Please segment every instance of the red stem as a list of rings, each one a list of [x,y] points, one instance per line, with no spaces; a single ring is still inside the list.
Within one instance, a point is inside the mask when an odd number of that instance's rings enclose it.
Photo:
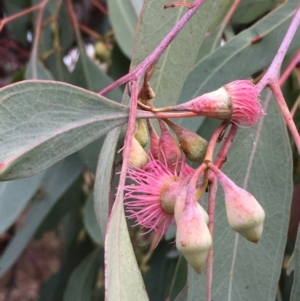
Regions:
[[[35,29],[34,40],[32,49],[31,54],[31,58],[33,62],[33,64],[32,65],[36,67],[32,69],[32,77],[35,79],[39,78],[38,77],[37,70],[36,65],[37,67],[38,51],[39,39],[41,30],[43,15],[45,7],[47,4],[49,0],[43,0],[39,5],[39,10],[36,22]]]
[[[215,219],[214,221],[215,213],[216,202],[217,186],[217,181],[215,177],[214,178],[214,179],[211,183],[209,189],[209,203],[208,208],[209,220],[208,227],[212,237],[213,239],[214,233],[214,227]],[[206,301],[210,301],[212,300],[211,293],[212,288],[213,270],[213,245],[212,245],[209,251],[206,264]]]
[[[168,34],[154,50],[152,53],[129,73],[122,77],[105,88],[99,92],[100,95],[104,95],[110,92],[121,85],[133,80],[139,79],[146,71],[150,66],[158,60],[165,50],[175,38],[181,30],[202,5],[206,0],[202,0],[198,3],[184,14],[184,15]]]
[[[288,66],[280,78],[279,83],[280,86],[282,86],[298,63],[300,63],[300,48],[292,60],[289,64]]]
[[[39,3],[35,5],[34,5],[27,9],[25,9],[17,13],[0,20],[0,32],[6,24],[14,20],[23,16],[36,10],[38,10],[44,7],[48,1],[49,0],[44,0]]]
[[[282,63],[283,60],[292,40],[297,30],[300,23],[300,4],[299,4],[296,10],[296,12],[292,20],[284,38],[271,64],[267,71],[263,77],[257,85],[258,91],[260,92],[272,81],[273,81],[278,78],[279,73]]]
[[[227,136],[224,143],[223,144],[221,149],[218,154],[217,158],[214,164],[219,168],[223,167],[222,166],[226,161],[227,155],[228,153],[234,138],[238,128],[238,125],[234,123],[233,123]],[[214,179],[210,179],[211,181]]]
[[[229,123],[228,121],[225,121],[221,123],[214,132],[212,136],[208,145],[204,162],[207,161],[212,161],[213,157],[213,152],[220,135],[222,132],[223,131],[225,130]]]
[[[240,3],[241,0],[234,0],[234,2],[231,6],[225,17],[222,22],[219,30],[218,31],[217,37],[216,37],[213,45],[212,47],[213,51],[216,47],[220,37],[224,31],[225,28],[229,21],[232,17],[237,8]]]
[[[287,106],[281,90],[280,87],[279,82],[278,80],[274,80],[268,84],[277,102],[285,121],[289,128],[296,145],[299,153],[300,155],[300,138],[299,134],[292,117],[288,107]]]

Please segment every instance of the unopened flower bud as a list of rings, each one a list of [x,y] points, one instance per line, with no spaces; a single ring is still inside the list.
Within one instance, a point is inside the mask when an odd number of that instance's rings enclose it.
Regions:
[[[225,203],[227,216],[229,224],[232,229],[239,233],[247,239],[252,242],[257,243],[262,236],[264,219],[265,219],[265,213],[263,209],[256,199],[250,193],[243,189],[239,187],[222,172],[218,168],[212,164],[209,164],[209,168],[213,171],[223,188],[225,196]]]
[[[206,223],[197,207],[197,202],[190,202],[190,203],[184,207],[182,214],[181,214],[177,223],[176,246],[178,250],[186,259],[189,264],[193,267],[196,272],[200,274],[204,265],[210,248],[212,244],[212,238]]]
[[[251,126],[255,124],[260,116],[264,113],[258,98],[259,94],[256,87],[251,80],[238,80],[230,83],[213,92],[207,93],[192,100],[175,106],[159,109],[152,110],[155,112],[170,111],[190,111],[194,112],[200,116],[203,116],[240,123]]]
[[[142,147],[145,147],[147,145],[148,141],[148,132],[146,126],[143,121],[142,119],[138,119],[136,123],[136,130],[134,136],[136,140],[140,143]]]
[[[173,192],[176,193],[176,201],[174,211],[174,217],[176,222],[178,222],[181,215],[183,211],[186,198],[186,187],[182,187],[182,189],[180,189],[180,191]],[[196,205],[196,210],[198,210],[205,221],[207,225],[209,221],[209,216],[207,212],[205,210],[199,203],[195,201]]]
[[[159,147],[159,137],[156,132],[149,119],[147,119],[147,125],[149,133],[150,139],[150,143],[149,150],[151,154],[154,159],[158,159]]]
[[[162,162],[166,162],[166,164],[172,171],[180,167],[176,165],[181,160],[181,156],[182,156],[180,147],[177,141],[173,135],[170,132],[165,122],[161,120],[159,120],[159,122],[161,130],[161,134],[159,140],[159,144],[158,159]]]
[[[182,149],[188,159],[194,162],[197,162],[202,163],[204,159],[206,152],[208,144],[208,142],[204,139],[195,133],[170,121],[171,120],[165,120],[165,121],[171,128],[176,134],[179,140]]]
[[[133,167],[139,168],[141,169],[149,162],[149,158],[146,153],[145,151],[138,141],[133,137],[132,142],[130,154],[129,159],[129,164]]]

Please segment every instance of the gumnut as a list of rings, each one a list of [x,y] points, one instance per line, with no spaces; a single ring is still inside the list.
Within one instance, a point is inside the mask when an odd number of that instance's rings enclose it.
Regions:
[[[155,112],[172,111],[190,111],[202,116],[224,120],[228,120],[236,123],[240,123],[249,126],[254,125],[263,113],[263,110],[258,97],[259,93],[256,87],[251,80],[236,80],[212,92],[204,94],[188,102],[180,104],[175,106],[152,110]]]
[[[149,158],[145,151],[138,141],[133,137],[132,142],[129,158],[129,165],[133,168],[142,168],[149,162]]]
[[[194,162],[202,163],[204,159],[206,152],[208,144],[208,142],[203,138],[197,134],[187,129],[176,124],[169,120],[164,120],[176,134],[178,138],[181,147],[183,151],[188,159]]]
[[[265,217],[265,213],[263,209],[256,199],[250,193],[243,189],[239,187],[222,172],[222,171],[212,164],[209,164],[209,168],[213,171],[221,185],[224,191],[225,197],[225,204],[228,221],[231,228],[243,236],[250,241],[256,243],[258,242],[262,235],[263,229],[263,225]]]
[[[182,156],[182,152],[180,147],[177,141],[173,135],[170,132],[165,122],[161,120],[159,120],[160,127],[161,131],[159,142],[158,159],[162,162],[166,162],[166,165],[172,170],[177,170],[178,168],[178,162],[181,161]]]
[[[142,119],[138,119],[136,122],[136,128],[134,136],[136,140],[140,143],[142,147],[145,147],[147,144],[149,139],[148,136],[148,132],[147,128]]]
[[[179,252],[184,256],[187,261],[194,269],[198,274],[200,274],[207,258],[208,252],[212,244],[212,238],[206,223],[199,210],[197,206],[197,202],[193,200],[193,201],[186,203],[177,223],[176,242],[176,246]]]

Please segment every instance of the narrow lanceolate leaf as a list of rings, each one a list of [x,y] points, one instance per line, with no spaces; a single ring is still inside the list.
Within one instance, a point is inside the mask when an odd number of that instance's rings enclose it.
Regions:
[[[155,72],[150,83],[156,95],[154,100],[155,106],[160,107],[176,104],[187,75],[194,64],[198,51],[210,25],[213,19],[218,6],[222,2],[219,0],[211,0],[205,2],[199,10],[185,26],[179,34],[171,44],[157,63]],[[133,53],[132,67],[136,66],[150,54],[172,28],[180,19],[187,10],[183,7],[177,7],[173,9],[163,9],[164,4],[169,1],[161,0],[155,1],[145,1],[139,26]]]
[[[206,56],[197,56],[201,59],[194,65],[186,79],[178,102],[181,103],[192,99],[204,93],[212,91],[233,80],[244,78],[249,78],[255,73],[267,67],[271,62],[285,34],[292,17],[299,2],[298,0],[290,0],[283,4],[275,10],[249,28],[230,40],[223,46]],[[198,118],[194,118],[191,120],[184,119],[181,125],[186,126],[193,130],[197,130],[200,124]],[[300,46],[300,32],[299,29],[289,49],[290,52]],[[257,35],[264,37],[257,43],[250,43]]]
[[[118,43],[123,52],[130,58],[132,53],[134,40],[135,28],[138,22],[138,17],[139,13],[136,9],[140,3],[133,4],[131,0],[127,1],[119,0],[109,0],[108,5],[110,16],[110,20],[114,29]]]
[[[231,81],[241,78],[246,78],[266,67],[270,64],[285,34],[292,17],[299,2],[298,0],[291,0],[282,5],[252,26],[229,41],[222,47],[206,56],[196,63],[190,72],[186,80],[180,96],[179,102],[184,102],[204,93],[212,91]],[[300,45],[300,32],[299,30],[288,51],[291,51]],[[250,43],[257,35],[262,36],[262,40],[257,43]]]
[[[43,178],[44,172],[39,174],[25,179],[21,179],[13,181],[1,182],[0,185],[0,233],[2,233],[8,228],[12,225],[19,215],[36,192]]]
[[[220,186],[218,190],[215,231],[214,236],[214,262],[212,296],[213,301],[223,301],[258,300],[271,301],[275,300],[276,290],[280,275],[286,240],[292,191],[292,160],[286,128],[274,99],[271,99],[266,115],[263,120],[262,124],[258,124],[256,128],[248,129],[239,129],[231,148],[223,170],[236,184],[244,188],[254,195],[264,209],[266,215],[262,237],[258,244],[251,243],[236,233],[229,227],[226,215],[224,201],[224,195]],[[189,286],[188,300],[197,300],[197,297],[205,295],[205,270],[201,276],[190,270],[189,275]]]
[[[114,161],[117,144],[121,129],[121,126],[111,131],[107,136],[102,146],[98,161],[95,181],[94,194],[94,207],[98,225],[101,232],[103,238],[105,238],[108,219],[109,213],[109,200],[111,196],[111,184],[113,168]]]
[[[96,249],[96,250],[86,257],[74,271],[71,276],[68,283],[64,296],[63,301],[76,301],[91,300],[94,286],[99,265],[99,259],[101,255],[100,251]]]
[[[106,296],[107,300],[122,301],[130,301],[135,300],[144,301],[149,300],[145,289],[140,270],[139,270],[133,250],[128,231],[124,213],[123,203],[123,199],[116,199],[110,218],[108,225],[106,241],[105,242],[106,256],[105,254],[106,264],[109,264],[109,268],[106,267],[106,280],[107,284],[106,291]]]
[[[294,252],[292,256],[295,258],[293,258],[294,264],[294,277],[290,301],[296,301],[300,300],[300,225],[298,228],[297,238],[296,241],[295,248]]]
[[[53,77],[49,70],[46,69],[39,60],[39,58],[31,56],[26,69],[25,76],[26,79],[36,79],[53,80]]]
[[[4,275],[7,270],[11,267],[18,258],[45,218],[62,195],[80,175],[83,169],[84,164],[79,164],[78,161],[79,158],[76,154],[67,158],[61,163],[48,170],[41,184],[41,191],[35,198],[33,203],[27,213],[25,221],[19,229],[2,255],[0,259],[0,277]]]
[[[70,154],[75,152],[115,127],[125,123],[127,119],[127,108],[94,93],[66,84],[49,81],[25,81],[0,89],[0,140],[1,144],[0,153],[0,179],[4,180],[30,176],[50,166]]]
[[[95,214],[95,212],[93,204],[93,196],[91,193],[84,207],[83,221],[86,229],[91,238],[98,244],[100,245],[104,245],[103,239],[99,228],[97,222]]]

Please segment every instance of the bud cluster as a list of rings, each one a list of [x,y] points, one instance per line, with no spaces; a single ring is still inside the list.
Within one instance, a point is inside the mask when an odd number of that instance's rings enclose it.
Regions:
[[[212,237],[208,227],[209,217],[205,210],[198,201],[200,195],[205,188],[199,188],[199,179],[197,184],[191,180],[196,171],[186,163],[186,158],[193,162],[202,163],[203,171],[209,169],[222,186],[225,194],[225,205],[228,222],[230,227],[250,241],[257,243],[262,235],[265,214],[263,208],[251,194],[239,187],[218,168],[205,158],[208,144],[206,140],[195,133],[167,119],[158,119],[160,130],[159,136],[148,119],[146,125],[143,120],[137,120],[129,161],[128,177],[134,184],[125,186],[125,205],[128,219],[136,219],[136,224],[148,229],[147,233],[153,230],[163,235],[172,223],[176,224],[176,247],[198,274],[201,272],[212,244]],[[226,85],[218,90],[204,95],[190,102],[172,107],[173,110],[188,110],[200,113],[207,112],[203,115],[251,125],[255,123],[262,112],[255,87],[251,81],[236,81]],[[148,154],[144,149],[148,144]]]

